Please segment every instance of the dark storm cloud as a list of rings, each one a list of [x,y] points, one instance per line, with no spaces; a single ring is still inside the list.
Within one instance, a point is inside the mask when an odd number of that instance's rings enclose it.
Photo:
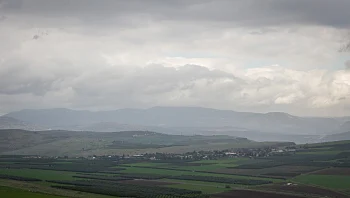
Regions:
[[[311,24],[331,26],[345,28],[350,27],[350,0],[179,0],[175,1],[153,0],[92,0],[62,0],[58,1],[50,0],[1,0],[2,11],[9,14],[11,13],[35,15],[45,17],[76,17],[83,21],[94,23],[94,19],[100,23],[107,24],[115,20],[114,18],[137,15],[144,15],[157,20],[182,20],[190,22],[195,21],[208,21],[217,22],[216,25],[225,24],[251,26],[276,25],[299,24]]]

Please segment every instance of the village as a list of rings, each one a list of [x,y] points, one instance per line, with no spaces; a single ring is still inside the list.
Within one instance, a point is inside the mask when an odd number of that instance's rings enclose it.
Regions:
[[[224,158],[235,158],[239,157],[258,158],[262,158],[266,157],[275,156],[292,155],[299,151],[303,150],[303,148],[298,148],[294,146],[283,146],[279,147],[254,148],[229,149],[221,150],[199,151],[187,152],[182,154],[170,153],[159,153],[161,152],[130,155],[105,155],[99,156],[95,155],[87,157],[91,160],[100,159],[107,159],[122,160],[120,159],[129,160],[152,160],[150,161],[159,160],[163,160],[161,161],[170,160],[192,161],[205,160],[216,160]]]

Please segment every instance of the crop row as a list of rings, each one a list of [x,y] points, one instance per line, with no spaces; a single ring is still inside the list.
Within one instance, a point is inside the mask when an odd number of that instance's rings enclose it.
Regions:
[[[247,185],[256,185],[269,184],[273,182],[271,181],[265,180],[261,180],[243,179],[239,179],[224,177],[205,176],[186,175],[182,175],[180,176],[173,176],[169,178],[174,179],[185,180],[202,181],[207,182],[226,183],[232,184]]]
[[[79,191],[100,194],[115,196],[124,197],[158,197],[164,195],[168,195],[180,197],[196,197],[202,195],[201,191],[196,191],[190,190],[156,186],[147,186],[131,184],[125,184],[113,182],[103,182],[91,180],[85,180],[87,181],[81,180],[83,181],[49,181],[56,183],[73,185],[75,186],[52,186],[58,188],[67,189]]]

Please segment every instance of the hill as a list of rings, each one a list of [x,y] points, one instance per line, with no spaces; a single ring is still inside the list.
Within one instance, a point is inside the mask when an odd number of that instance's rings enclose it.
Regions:
[[[335,132],[336,133],[343,133],[349,131],[350,131],[350,121],[348,121],[346,122],[341,125],[340,126]]]
[[[6,116],[0,116],[0,129],[20,129],[36,131],[37,130],[45,130],[45,128],[32,124],[30,124],[26,122],[10,117]]]
[[[102,155],[123,154],[134,154],[158,152],[179,153],[196,150],[207,150],[233,148],[241,148],[275,144],[281,144],[270,142],[261,143],[251,141],[245,138],[240,138],[228,136],[203,136],[199,135],[193,136],[171,135],[164,134],[146,131],[131,131],[115,133],[100,132],[102,133],[90,132],[58,131],[42,131],[8,130],[0,130],[0,154],[17,155],[17,154],[26,155],[37,155],[60,156],[66,155],[71,156],[84,156],[96,154]]]
[[[336,132],[341,125],[350,120],[350,118],[324,118],[302,117],[293,116],[285,113],[273,112],[264,114],[260,113],[239,112],[227,110],[222,110],[194,107],[156,107],[148,109],[123,109],[111,111],[82,111],[63,109],[24,110],[7,114],[6,116],[54,129],[77,130],[85,130],[109,132],[118,131],[121,125],[126,129],[132,129],[154,130],[167,133],[188,134],[194,134],[209,130],[213,133],[219,134],[223,131],[228,132],[258,132],[289,135],[311,135],[330,134]]]
[[[348,132],[340,133],[336,134],[328,135],[322,138],[322,141],[327,142],[331,141],[335,141],[350,140],[350,131]]]

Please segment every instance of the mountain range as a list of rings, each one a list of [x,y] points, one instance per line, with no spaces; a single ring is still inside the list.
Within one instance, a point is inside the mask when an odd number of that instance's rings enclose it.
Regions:
[[[338,133],[342,133],[350,131],[350,117],[323,118],[321,117],[300,117],[280,112],[261,113],[241,112],[195,107],[155,107],[147,109],[123,109],[111,111],[87,111],[64,109],[52,109],[30,110],[30,109],[9,113],[0,118],[0,128],[16,128],[30,130],[54,129],[81,131],[112,132],[134,130],[146,130],[170,134],[175,134],[192,135],[196,134],[209,135],[217,134],[243,137],[258,141],[293,141],[299,143],[314,142],[318,142],[330,135]],[[13,124],[4,124],[6,120],[12,119]]]
[[[27,123],[23,121],[11,117],[5,116],[0,116],[0,129],[20,129],[32,131],[36,131],[45,130],[45,128],[34,124]]]

